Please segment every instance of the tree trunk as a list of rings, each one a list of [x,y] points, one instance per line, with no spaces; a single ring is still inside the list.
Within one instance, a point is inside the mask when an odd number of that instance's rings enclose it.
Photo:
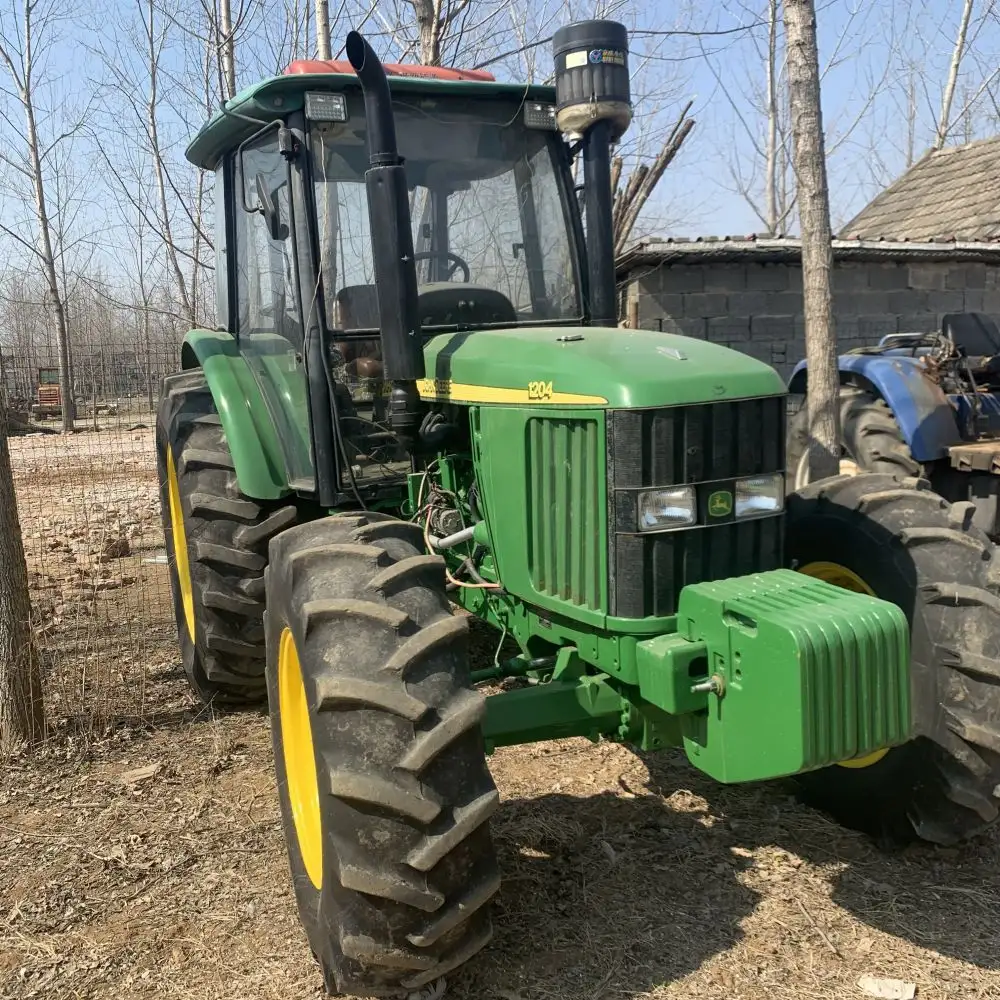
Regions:
[[[226,92],[225,97],[229,99],[236,95],[236,80],[234,30],[233,26],[230,0],[220,0],[219,14],[220,20],[219,26],[220,40],[220,61]]]
[[[440,65],[442,24],[440,16],[441,0],[409,0],[413,9],[418,32],[420,64],[436,66]]]
[[[778,216],[777,175],[778,133],[777,68],[777,46],[778,0],[769,0],[769,30],[766,75],[767,109],[768,122],[765,169],[766,202],[765,213],[769,235],[776,236],[779,223]]]
[[[623,162],[619,156],[615,158],[612,171],[614,249],[616,256],[622,253],[630,239],[642,210],[655,190],[667,168],[674,159],[695,124],[695,120],[687,117],[693,102],[689,101],[651,166],[640,164],[632,171],[623,189],[620,184]]]
[[[25,116],[27,141],[40,243],[41,259],[46,285],[46,292],[53,310],[56,328],[62,421],[62,431],[67,433],[73,430],[75,413],[72,385],[72,374],[68,326],[63,298],[59,285],[47,206],[40,143],[34,109],[34,96],[30,87],[32,28],[30,7],[26,7],[24,25],[26,74],[20,96]]]
[[[323,60],[332,60],[331,35],[329,17],[329,0],[315,0],[315,13],[318,59]]]
[[[193,303],[181,268],[172,230],[170,210],[168,204],[163,152],[159,142],[158,106],[159,94],[159,53],[156,40],[154,0],[146,0],[145,22],[144,26],[147,46],[149,82],[149,93],[146,106],[146,120],[147,136],[153,160],[154,174],[158,199],[158,213],[168,260],[189,328],[194,328],[197,324]]]
[[[942,103],[936,136],[933,149],[941,149],[944,145],[950,129],[950,117],[954,94],[964,52],[967,34],[973,7],[973,0],[965,0],[962,16],[959,25],[948,76],[942,98]]]
[[[821,107],[815,7],[812,0],[784,0],[784,13],[794,160],[802,240],[802,262],[808,386],[807,402],[810,432],[809,471],[812,482],[839,473],[840,437],[838,404],[839,388],[836,336],[832,318],[831,283],[833,259],[829,200]]]
[[[30,620],[30,603],[27,574],[10,459],[5,411],[0,407],[0,750],[8,750],[25,741],[32,745],[44,737],[44,715],[39,663]]]

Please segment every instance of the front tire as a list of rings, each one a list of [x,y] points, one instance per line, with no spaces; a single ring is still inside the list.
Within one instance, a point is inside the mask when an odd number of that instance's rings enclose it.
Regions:
[[[845,824],[884,839],[904,841],[916,838],[948,846],[976,835],[997,821],[1000,810],[1000,601],[991,587],[992,545],[972,524],[973,505],[966,503],[950,505],[920,480],[901,480],[885,475],[858,475],[819,482],[789,497],[787,545],[796,569],[849,589],[871,593],[902,608],[910,621],[912,702],[916,736],[911,742],[868,759],[804,774],[797,779],[804,798]]]
[[[327,518],[287,530],[272,542],[267,577],[267,676],[277,779],[293,885],[303,926],[331,993],[401,996],[457,968],[489,942],[492,932],[489,903],[501,883],[488,823],[500,800],[486,763],[480,723],[486,700],[469,686],[467,623],[452,614],[446,593],[443,559],[424,554],[420,529],[415,525],[368,512]]]

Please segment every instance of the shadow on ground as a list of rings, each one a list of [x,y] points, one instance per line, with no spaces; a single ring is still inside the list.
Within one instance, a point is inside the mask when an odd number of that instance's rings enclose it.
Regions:
[[[726,818],[717,828],[716,850],[721,852],[734,845],[750,849],[776,847],[825,870],[832,888],[831,901],[871,928],[989,970],[1000,970],[1000,831],[995,829],[956,848],[943,848],[919,842],[896,850],[879,846],[868,836],[843,828],[821,813],[802,805],[781,782],[752,787],[722,786],[678,762],[678,756],[655,755],[645,759],[650,773],[649,790],[675,788],[679,782],[708,801],[712,812]]]
[[[674,753],[644,757],[649,774],[644,786],[619,779],[620,789],[589,796],[556,792],[507,800],[493,826],[504,876],[493,947],[456,985],[456,997],[577,997],[688,996],[678,981],[699,970],[698,983],[713,982],[721,995],[742,996],[742,979],[726,981],[724,966],[756,961],[765,979],[777,954],[796,949],[806,956],[811,973],[831,988],[838,977],[851,992],[859,970],[903,964],[919,983],[922,969],[933,978],[937,953],[981,968],[993,984],[984,995],[1000,995],[998,932],[1000,865],[997,834],[985,835],[956,850],[916,845],[892,853],[797,802],[781,784],[723,788],[689,767]],[[723,955],[719,980],[713,980],[713,959]],[[752,941],[741,951],[752,921]],[[947,988],[941,996],[966,995]]]

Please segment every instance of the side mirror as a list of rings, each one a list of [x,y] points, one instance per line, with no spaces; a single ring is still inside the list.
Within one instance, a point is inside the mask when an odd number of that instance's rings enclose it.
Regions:
[[[257,174],[255,180],[256,191],[258,200],[257,210],[263,215],[272,241],[279,242],[288,238],[289,232],[288,226],[280,220],[276,207],[270,193],[267,189],[266,181],[263,174]]]

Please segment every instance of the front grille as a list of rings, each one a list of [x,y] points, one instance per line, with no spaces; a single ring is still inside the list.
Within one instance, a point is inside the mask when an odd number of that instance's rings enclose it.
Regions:
[[[689,584],[778,568],[782,564],[783,523],[779,515],[655,533],[638,533],[637,500],[640,490],[678,485],[695,485],[701,507],[713,491],[732,488],[734,479],[784,471],[785,396],[778,396],[648,410],[620,410],[609,413],[609,535],[611,539],[610,576],[610,613],[616,617],[637,618],[675,614],[680,590]]]
[[[582,607],[597,609],[601,606],[605,573],[602,558],[602,540],[596,527],[600,522],[601,436],[597,419],[564,419],[534,418],[528,421],[529,519],[528,556],[532,584],[537,591]]]

